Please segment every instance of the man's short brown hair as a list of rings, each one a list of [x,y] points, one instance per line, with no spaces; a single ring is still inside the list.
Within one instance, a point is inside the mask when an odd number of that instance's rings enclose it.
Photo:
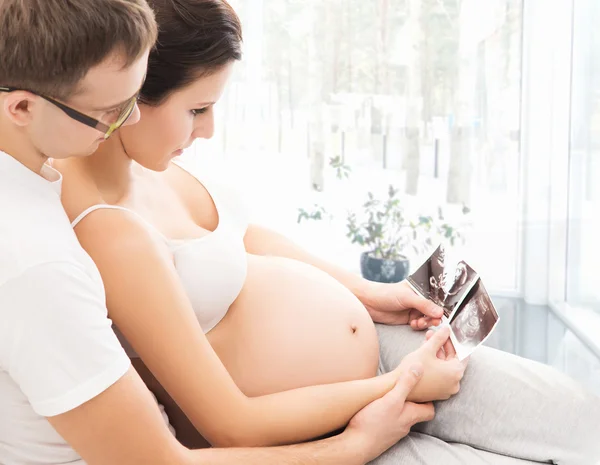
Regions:
[[[63,99],[70,95],[90,69],[99,64],[114,51],[121,52],[125,67],[131,64],[153,45],[157,34],[157,28],[152,10],[144,0],[0,0],[0,85],[25,89]]]

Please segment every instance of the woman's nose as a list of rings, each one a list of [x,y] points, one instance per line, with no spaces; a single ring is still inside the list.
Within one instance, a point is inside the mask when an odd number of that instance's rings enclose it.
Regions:
[[[208,114],[204,115],[203,114],[204,118],[200,118],[194,130],[193,134],[193,138],[196,139],[200,138],[205,139],[211,139],[214,134],[214,117],[212,111]]]

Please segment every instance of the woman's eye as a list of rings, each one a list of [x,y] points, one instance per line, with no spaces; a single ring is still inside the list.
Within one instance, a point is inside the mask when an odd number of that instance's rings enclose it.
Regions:
[[[209,107],[205,107],[205,108],[191,110],[191,113],[195,116],[206,113],[207,112]]]

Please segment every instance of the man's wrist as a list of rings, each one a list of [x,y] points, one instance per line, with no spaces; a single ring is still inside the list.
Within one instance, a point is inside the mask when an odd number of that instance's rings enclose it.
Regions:
[[[351,462],[351,465],[364,465],[373,460],[379,455],[376,451],[374,440],[362,432],[349,426],[345,431],[338,436],[345,450],[349,451],[348,455],[356,459]]]

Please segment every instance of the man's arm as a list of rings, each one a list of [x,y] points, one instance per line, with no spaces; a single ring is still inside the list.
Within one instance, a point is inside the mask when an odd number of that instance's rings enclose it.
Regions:
[[[321,441],[286,447],[245,449],[206,449],[191,451],[185,448],[175,439],[167,428],[151,395],[135,371],[131,368],[128,373],[111,387],[93,399],[73,410],[49,419],[52,425],[75,449],[88,465],[187,465],[204,464],[217,465],[224,464],[267,465],[312,464],[326,465],[343,463],[361,465],[365,463],[366,448],[353,433],[345,433],[340,436]]]
[[[218,465],[237,463],[252,465],[340,465],[362,465],[375,459],[407,435],[415,424],[431,420],[435,417],[433,404],[416,404],[406,401],[407,396],[419,381],[423,374],[423,365],[415,361],[410,367],[408,371],[388,394],[367,406],[354,417],[347,428],[341,435],[321,441],[292,446],[264,449],[215,449],[202,451],[207,464]]]
[[[364,465],[367,448],[350,433],[321,441],[286,447],[243,449],[204,449],[192,451],[185,448],[175,439],[167,428],[151,395],[135,371],[131,369],[126,375],[106,391],[76,409],[49,419],[52,425],[75,449],[88,465],[191,465],[202,464],[219,465],[223,464],[266,465],[308,464],[331,465],[335,464]]]
[[[202,462],[193,462],[214,465],[231,465],[235,464],[254,465],[361,465],[367,463],[365,450],[352,441],[353,436],[347,432],[340,435],[324,440],[296,445],[272,448],[222,449],[203,449],[202,454]]]
[[[58,432],[76,449],[88,465],[232,465],[236,464],[253,465],[363,465],[378,456],[406,435],[414,424],[433,419],[433,406],[405,402],[406,397],[422,375],[422,367],[415,364],[387,395],[369,405],[354,418],[345,432],[335,437],[319,441],[297,445],[267,448],[207,449],[191,451],[180,445],[167,429],[151,395],[133,368],[106,391],[74,410],[49,419]]]

